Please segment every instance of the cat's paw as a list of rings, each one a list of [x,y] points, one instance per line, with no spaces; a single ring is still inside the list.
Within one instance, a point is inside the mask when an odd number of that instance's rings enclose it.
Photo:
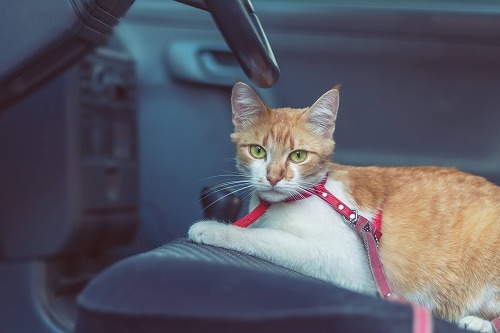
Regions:
[[[494,333],[493,326],[489,321],[477,317],[471,316],[466,316],[459,321],[458,324],[459,327],[462,328],[472,331],[474,331],[486,333]]]
[[[227,239],[228,229],[233,227],[216,221],[209,220],[201,221],[196,223],[191,226],[188,232],[188,239],[197,243],[211,245],[220,246],[224,245],[224,239]]]

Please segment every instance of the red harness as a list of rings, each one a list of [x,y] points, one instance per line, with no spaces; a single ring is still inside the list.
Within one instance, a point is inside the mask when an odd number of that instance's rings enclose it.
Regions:
[[[381,211],[379,211],[372,222],[357,213],[357,209],[351,209],[326,189],[325,185],[327,177],[321,183],[298,196],[289,198],[284,202],[289,202],[304,199],[313,195],[319,197],[332,207],[335,211],[341,215],[347,223],[354,227],[358,235],[362,240],[366,251],[371,271],[377,286],[378,292],[381,297],[388,300],[407,303],[404,299],[392,291],[383,270],[378,251],[378,244],[382,236],[381,227]],[[432,317],[430,311],[425,307],[417,305],[412,305],[414,317],[413,330],[414,333],[427,333],[432,332]],[[259,205],[248,214],[239,220],[233,223],[233,225],[244,228],[251,225],[267,211],[271,203],[261,199]]]

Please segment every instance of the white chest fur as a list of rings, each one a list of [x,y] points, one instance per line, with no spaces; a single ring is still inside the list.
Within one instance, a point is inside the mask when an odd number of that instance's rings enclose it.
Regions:
[[[278,246],[301,251],[304,256],[313,255],[300,261],[308,263],[307,274],[336,284],[346,288],[370,294],[375,294],[375,287],[367,261],[365,251],[361,242],[352,227],[348,225],[336,211],[321,199],[315,196],[304,199],[286,203],[275,203],[271,205],[265,214],[251,227],[280,230],[295,236],[304,241],[298,242],[293,238],[284,238],[279,241],[290,241],[290,244],[279,244]],[[357,207],[346,194],[342,183],[329,179],[325,186],[331,193],[351,208]],[[359,212],[368,219],[373,218],[373,212]],[[251,206],[255,206],[258,200],[252,200]],[[309,247],[308,251],[299,247]]]

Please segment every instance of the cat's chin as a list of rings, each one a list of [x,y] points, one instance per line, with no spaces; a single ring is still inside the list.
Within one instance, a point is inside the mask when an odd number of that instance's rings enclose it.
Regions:
[[[290,194],[286,194],[276,190],[266,190],[262,191],[259,191],[257,194],[260,198],[266,201],[271,202],[279,202],[284,201],[290,197]]]

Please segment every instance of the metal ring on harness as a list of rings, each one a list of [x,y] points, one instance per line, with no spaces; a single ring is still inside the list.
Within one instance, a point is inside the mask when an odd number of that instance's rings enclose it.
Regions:
[[[353,224],[351,225],[355,225],[359,218],[358,213],[356,209],[352,209],[353,213],[350,214],[349,218],[348,218],[343,215],[344,220],[347,222]]]

